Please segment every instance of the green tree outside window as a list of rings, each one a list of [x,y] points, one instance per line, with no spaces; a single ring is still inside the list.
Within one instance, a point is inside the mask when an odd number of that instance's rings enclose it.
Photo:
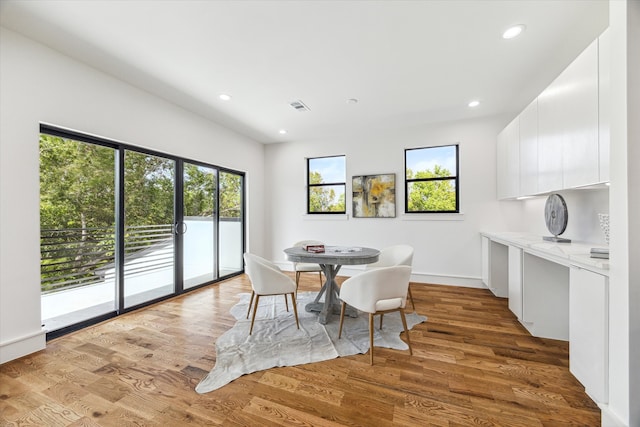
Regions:
[[[331,156],[333,157],[312,158],[308,158],[308,213],[346,213],[345,192],[346,187],[345,156]]]
[[[406,176],[405,180],[406,188],[406,196],[405,213],[428,213],[459,212],[458,181],[458,145],[433,147],[405,150],[405,156]]]

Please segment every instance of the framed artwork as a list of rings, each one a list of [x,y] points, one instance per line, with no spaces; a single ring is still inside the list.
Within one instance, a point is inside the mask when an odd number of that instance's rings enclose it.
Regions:
[[[374,175],[352,176],[352,191],[353,217],[358,218],[391,218],[396,216],[395,201],[395,174],[380,174]]]

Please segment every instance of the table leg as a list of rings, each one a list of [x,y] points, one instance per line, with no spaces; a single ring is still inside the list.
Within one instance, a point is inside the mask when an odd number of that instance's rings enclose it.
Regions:
[[[327,324],[330,314],[340,314],[339,288],[335,280],[335,278],[340,269],[341,265],[320,264],[326,279],[325,283],[316,297],[314,302],[307,304],[305,308],[307,312],[319,312],[318,322],[322,324]],[[348,306],[345,314],[351,317],[357,317],[357,310]],[[319,301],[324,294],[324,302]]]

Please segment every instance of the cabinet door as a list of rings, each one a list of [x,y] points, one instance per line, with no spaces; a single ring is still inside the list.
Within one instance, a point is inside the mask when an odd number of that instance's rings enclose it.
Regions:
[[[607,403],[608,399],[608,278],[604,276],[583,269],[572,267],[570,271],[570,309],[569,350],[570,370],[573,374],[585,387],[586,392],[596,401],[602,403]]]
[[[519,130],[520,134],[519,142],[520,168],[520,195],[533,195],[538,193],[538,103],[537,98],[520,114]]]
[[[563,123],[563,136],[562,140],[563,152],[563,188],[571,188],[600,182],[599,173],[598,116],[598,44],[597,40],[579,55],[561,75],[561,79],[563,92],[560,97],[562,107],[561,116]]]
[[[563,129],[562,110],[563,106],[561,101],[562,89],[564,82],[560,76],[545,89],[538,97],[538,192],[547,192],[563,189],[562,174],[562,157],[563,151],[562,147]]]
[[[598,40],[598,48],[599,84],[598,88],[599,92],[599,152],[600,156],[599,161],[599,173],[601,182],[607,182],[610,178],[610,112],[610,104],[611,100],[610,95],[610,52],[611,48],[610,41],[610,31],[607,29]]]
[[[517,117],[498,135],[497,146],[497,195],[498,199],[514,198],[520,196],[520,177],[519,166],[520,162],[519,149],[519,118]]]
[[[509,246],[508,261],[508,300],[509,309],[516,315],[519,320],[522,320],[522,268],[523,250],[513,246]]]

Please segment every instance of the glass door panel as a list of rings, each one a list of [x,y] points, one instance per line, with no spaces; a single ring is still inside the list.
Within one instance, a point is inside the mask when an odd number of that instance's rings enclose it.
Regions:
[[[185,162],[183,178],[183,223],[181,232],[183,232],[183,290],[215,280],[217,275],[215,248],[216,236],[216,209],[217,169],[201,166]]]
[[[219,198],[220,202],[219,217],[219,275],[221,277],[242,271],[243,267],[244,234],[243,221],[244,208],[243,191],[243,175],[231,173],[232,172],[220,171],[220,177]]]
[[[42,321],[47,331],[57,330],[112,312],[116,311],[115,258],[115,149],[42,133],[39,140],[40,156],[41,287]]]
[[[175,162],[169,159],[129,150],[125,150],[124,171],[124,285],[124,308],[135,306],[175,292],[174,265],[175,236],[174,225]]]

